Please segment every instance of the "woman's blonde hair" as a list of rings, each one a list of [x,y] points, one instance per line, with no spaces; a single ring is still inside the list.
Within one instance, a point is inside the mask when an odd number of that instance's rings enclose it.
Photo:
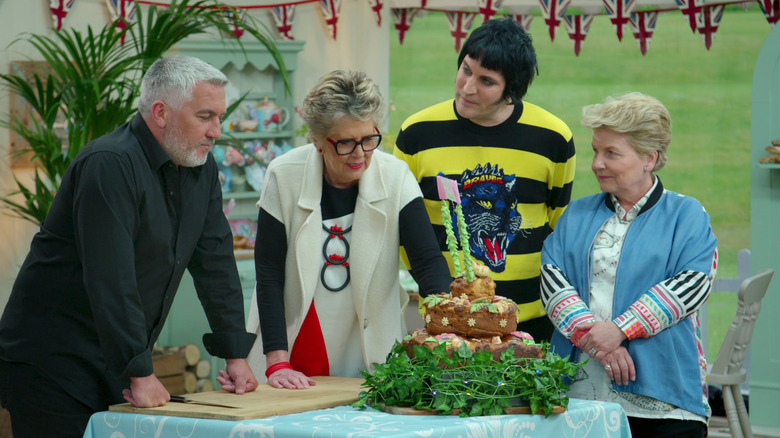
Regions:
[[[304,98],[302,109],[302,116],[312,136],[325,137],[340,119],[347,117],[361,121],[372,121],[377,128],[381,125],[385,109],[383,97],[377,84],[362,71],[348,71],[336,70],[323,76]]]
[[[591,129],[604,128],[627,135],[629,142],[640,156],[648,156],[657,151],[658,155],[653,171],[657,171],[664,167],[667,161],[667,150],[671,140],[671,117],[666,107],[657,99],[639,92],[633,92],[614,97],[607,97],[604,103],[591,105],[584,107],[582,125]]]

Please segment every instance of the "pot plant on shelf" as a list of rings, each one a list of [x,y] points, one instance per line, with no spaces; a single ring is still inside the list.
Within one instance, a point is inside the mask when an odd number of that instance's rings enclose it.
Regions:
[[[8,91],[28,104],[31,115],[11,114],[0,120],[0,124],[26,143],[18,154],[29,153],[36,164],[32,183],[29,187],[16,178],[17,190],[0,197],[2,207],[21,218],[40,225],[45,219],[65,171],[80,150],[93,139],[109,133],[132,117],[136,111],[135,102],[140,93],[141,80],[147,68],[183,38],[218,30],[221,39],[238,26],[261,42],[273,56],[288,92],[289,88],[287,73],[281,54],[265,26],[247,14],[242,22],[233,8],[212,0],[173,0],[169,7],[150,6],[145,13],[139,6],[135,21],[115,21],[96,31],[90,27],[84,32],[70,29],[54,32],[53,36],[28,34],[19,37],[16,41],[28,40],[46,68],[31,73],[17,72],[0,75],[0,81]]]

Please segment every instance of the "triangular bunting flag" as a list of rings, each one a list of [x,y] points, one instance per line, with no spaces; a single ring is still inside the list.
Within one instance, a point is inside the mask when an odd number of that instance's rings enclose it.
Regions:
[[[490,20],[497,12],[500,7],[503,0],[477,0],[478,4],[478,10],[482,14],[484,22]]]
[[[476,15],[475,13],[460,11],[456,11],[452,12],[448,11],[444,13],[446,14],[449,24],[451,34],[453,37],[455,45],[455,51],[460,52],[462,42],[467,36]]]
[[[246,10],[237,8],[225,10],[225,14],[227,18],[231,20],[233,27],[232,34],[237,38],[241,38],[245,31],[243,27],[244,22],[246,17]]]
[[[121,31],[127,28],[129,22],[134,19],[136,12],[136,4],[134,0],[106,0],[106,1],[112,21],[117,21],[116,25],[117,29]],[[125,35],[122,35],[121,40],[121,44],[124,45]]]
[[[518,22],[526,33],[530,33],[530,26],[534,16],[531,14],[514,14],[512,16],[514,20]]]
[[[565,15],[564,18],[568,34],[573,43],[575,55],[578,56],[582,47],[582,45],[594,19],[594,15]]]
[[[678,7],[687,18],[691,30],[695,33],[697,29],[697,14],[701,13],[702,7],[700,0],[676,0]]]
[[[426,8],[427,4],[427,0],[421,0],[420,9],[422,9]]]
[[[63,24],[66,17],[68,13],[72,7],[75,0],[49,0],[51,15],[52,13],[53,26],[57,31],[61,30]]]
[[[338,15],[340,14],[341,0],[320,0],[321,9],[329,32],[335,41],[337,34],[337,29]]]
[[[393,17],[395,29],[399,32],[399,43],[403,45],[405,34],[410,28],[414,15],[417,13],[418,9],[414,8],[393,8],[391,11]]]
[[[289,40],[294,40],[294,37],[290,34],[296,6],[295,4],[285,4],[287,5],[275,6],[270,9],[276,26],[281,38]]]
[[[641,53],[645,56],[650,43],[651,38],[656,26],[659,14],[657,11],[639,11],[641,12],[632,13],[630,17],[630,22],[634,36],[639,46]]]
[[[545,22],[548,26],[551,39],[553,42],[558,27],[563,19],[566,10],[573,0],[539,0],[540,5]]]
[[[381,15],[381,11],[384,5],[382,0],[368,0],[372,10],[375,14],[378,26],[381,27],[382,16]]]
[[[629,23],[629,17],[635,6],[636,0],[603,0],[608,15],[615,28],[619,41],[622,41],[624,27]]]
[[[697,14],[697,27],[705,43],[707,50],[711,48],[712,41],[717,31],[722,18],[725,6],[721,4],[722,5],[707,6],[703,6],[701,14]]]
[[[767,20],[772,28],[780,19],[780,0],[757,0]]]

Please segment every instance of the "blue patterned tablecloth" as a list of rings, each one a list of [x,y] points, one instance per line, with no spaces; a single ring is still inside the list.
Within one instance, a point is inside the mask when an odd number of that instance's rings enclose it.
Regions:
[[[373,409],[360,410],[347,406],[247,421],[230,421],[107,412],[93,414],[83,438],[278,438],[282,437],[331,438],[405,437],[412,438],[500,438],[513,437],[530,438],[539,437],[570,438],[627,438],[631,436],[626,415],[618,404],[571,399],[567,412],[546,418],[542,415],[509,415],[463,418],[456,416],[398,415],[381,412]]]

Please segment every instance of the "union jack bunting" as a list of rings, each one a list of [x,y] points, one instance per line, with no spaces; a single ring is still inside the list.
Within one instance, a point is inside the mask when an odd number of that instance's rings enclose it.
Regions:
[[[630,22],[633,34],[639,46],[641,53],[645,55],[649,46],[653,32],[654,32],[658,19],[659,13],[656,11],[642,11],[630,14]]]
[[[245,31],[242,26],[244,22],[246,15],[246,10],[237,8],[225,10],[225,16],[230,20],[233,25],[232,33],[234,34],[236,38],[241,38]],[[236,12],[239,14],[236,17]]]
[[[545,22],[548,26],[551,39],[553,41],[558,28],[563,19],[566,10],[571,4],[572,0],[539,0],[540,5]]]
[[[381,27],[381,23],[382,19],[381,15],[381,11],[384,5],[382,1],[383,0],[368,0],[369,4],[370,5],[372,10],[375,14],[377,22],[377,25]]]
[[[478,4],[478,10],[482,14],[484,22],[490,20],[497,12],[500,7],[503,0],[477,0]]]
[[[616,30],[619,41],[622,41],[624,27],[629,23],[629,17],[634,8],[635,8],[636,0],[603,0],[608,15]]]
[[[697,15],[701,12],[702,8],[702,4],[701,0],[676,0],[678,7],[687,18],[691,30],[695,33],[697,29]]]
[[[53,25],[57,31],[61,30],[64,21],[68,13],[72,7],[75,0],[50,0],[50,10],[52,15]]]
[[[340,14],[341,0],[320,0],[321,9],[329,32],[335,41],[337,34],[337,29],[338,15]]]
[[[410,28],[414,16],[418,10],[417,8],[393,8],[391,11],[393,17],[395,29],[398,31],[399,37],[399,43],[403,45],[405,34]]]
[[[453,37],[455,45],[455,51],[459,52],[461,47],[462,41],[466,38],[476,16],[476,13],[466,12],[462,11],[452,12],[447,11],[446,14],[449,24],[451,34]]]
[[[594,18],[594,15],[565,15],[564,17],[567,31],[572,41],[576,57],[577,55],[578,57],[586,36],[590,28]]]
[[[514,20],[518,22],[526,33],[530,33],[530,26],[534,16],[530,14],[514,14],[512,16]]]
[[[134,0],[106,0],[106,3],[113,22],[116,21],[116,26],[120,31],[126,29],[129,21],[134,19],[136,12],[136,4]],[[122,35],[121,40],[121,44],[124,45],[125,35]]]
[[[717,31],[722,18],[725,6],[723,5],[715,5],[713,6],[703,6],[701,13],[697,15],[697,27],[705,43],[707,50],[711,48],[712,41]]]
[[[771,27],[773,27],[780,19],[780,0],[757,0],[765,16]]]
[[[288,5],[275,6],[271,8],[271,12],[278,31],[281,38],[289,40],[294,40],[294,37],[290,34],[296,6],[295,4],[286,4]]]

